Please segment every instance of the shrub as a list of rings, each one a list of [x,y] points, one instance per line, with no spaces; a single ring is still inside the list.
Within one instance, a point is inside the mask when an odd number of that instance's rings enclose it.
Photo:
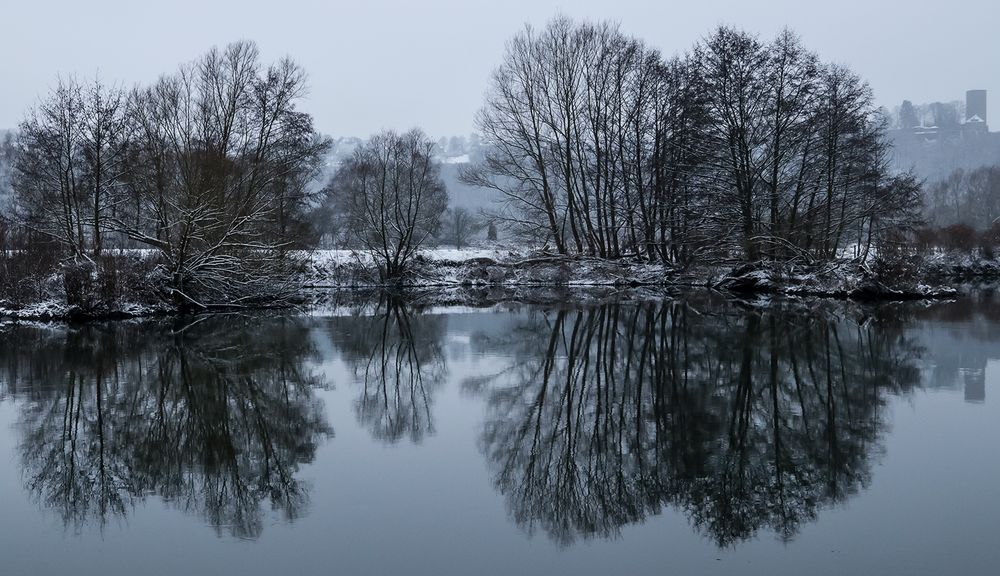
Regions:
[[[18,307],[58,296],[56,291],[51,282],[59,268],[57,250],[53,247],[44,245],[32,250],[0,249],[0,299],[5,307]]]
[[[977,243],[977,233],[972,227],[966,224],[955,224],[941,229],[941,235],[944,246],[951,250],[955,250],[970,254]]]
[[[931,227],[923,227],[914,231],[914,241],[918,253],[925,254],[929,253],[939,245],[940,239],[938,230]]]

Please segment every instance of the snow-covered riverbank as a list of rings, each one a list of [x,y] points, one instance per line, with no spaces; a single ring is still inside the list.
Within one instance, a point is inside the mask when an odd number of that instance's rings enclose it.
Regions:
[[[399,285],[410,288],[457,287],[497,287],[514,288],[537,287],[704,287],[739,295],[752,294],[770,294],[859,299],[902,299],[950,297],[956,295],[956,289],[943,284],[940,266],[929,270],[928,274],[892,279],[881,277],[867,265],[848,259],[818,264],[791,264],[787,263],[683,268],[631,259],[611,260],[497,249],[471,249],[467,250],[429,250],[421,253],[412,265],[410,273]],[[368,288],[381,285],[367,256],[345,251],[317,251],[310,255],[304,279],[307,286],[326,288]],[[1000,279],[1000,264],[995,264],[995,269]]]
[[[587,257],[568,257],[550,253],[497,247],[487,248],[423,250],[414,260],[406,277],[390,287],[379,281],[370,255],[348,250],[319,250],[296,253],[302,264],[296,297],[287,303],[307,311],[357,305],[360,300],[381,298],[388,290],[406,291],[408,302],[419,306],[452,305],[486,306],[512,302],[551,303],[632,298],[657,298],[687,290],[705,289],[740,298],[763,296],[848,299],[863,301],[881,301],[954,298],[960,294],[956,287],[971,279],[996,283],[1000,277],[1000,262],[938,257],[927,260],[917,273],[889,280],[868,266],[848,259],[820,264],[769,264],[682,268],[630,259],[612,261]],[[68,306],[59,281],[53,279],[45,299],[18,305],[0,301],[0,318],[43,320],[85,319],[115,319],[169,314],[179,312],[172,304],[148,299],[134,303],[127,296],[92,311]]]

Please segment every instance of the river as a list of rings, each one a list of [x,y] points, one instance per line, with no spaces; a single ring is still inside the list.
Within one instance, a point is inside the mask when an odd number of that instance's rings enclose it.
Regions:
[[[6,324],[0,328],[0,572],[7,575],[258,574],[577,574],[992,574],[1000,562],[1000,401],[1000,305],[992,294],[979,293],[950,303],[867,306],[826,301],[744,303],[700,294],[674,299],[418,310],[390,298],[372,306],[315,313],[227,315],[91,324]]]

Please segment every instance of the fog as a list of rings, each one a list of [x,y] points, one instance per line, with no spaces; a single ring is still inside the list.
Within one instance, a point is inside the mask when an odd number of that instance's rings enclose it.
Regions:
[[[845,63],[871,82],[880,103],[892,107],[905,98],[920,102],[960,100],[969,88],[992,88],[990,109],[1000,110],[996,58],[1000,51],[1000,6],[989,0],[968,0],[930,6],[922,2],[845,0],[820,4],[785,0],[763,3],[706,0],[701,2],[520,0],[487,3],[452,0],[346,2],[306,0],[219,2],[188,0],[155,3],[103,0],[84,2],[43,0],[6,2],[0,10],[0,128],[16,126],[26,109],[48,91],[60,73],[124,83],[148,82],[203,53],[207,48],[239,39],[256,40],[267,60],[289,54],[309,71],[311,90],[305,109],[314,115],[318,128],[326,133],[365,135],[383,128],[403,129],[417,124],[434,135],[469,133],[493,67],[500,61],[506,40],[527,22],[539,27],[559,12],[578,18],[619,20],[625,32],[642,38],[668,55],[684,51],[718,24],[734,24],[768,37],[785,25],[801,33],[804,43],[826,60]]]

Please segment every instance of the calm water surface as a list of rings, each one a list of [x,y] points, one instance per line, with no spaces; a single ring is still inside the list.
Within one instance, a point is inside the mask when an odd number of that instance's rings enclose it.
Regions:
[[[756,307],[702,297],[674,301],[427,312],[384,301],[372,312],[331,316],[219,317],[81,326],[5,325],[0,330],[0,575],[262,574],[520,574],[997,574],[1000,562],[1000,307],[989,294],[956,303],[868,308],[829,303]]]

